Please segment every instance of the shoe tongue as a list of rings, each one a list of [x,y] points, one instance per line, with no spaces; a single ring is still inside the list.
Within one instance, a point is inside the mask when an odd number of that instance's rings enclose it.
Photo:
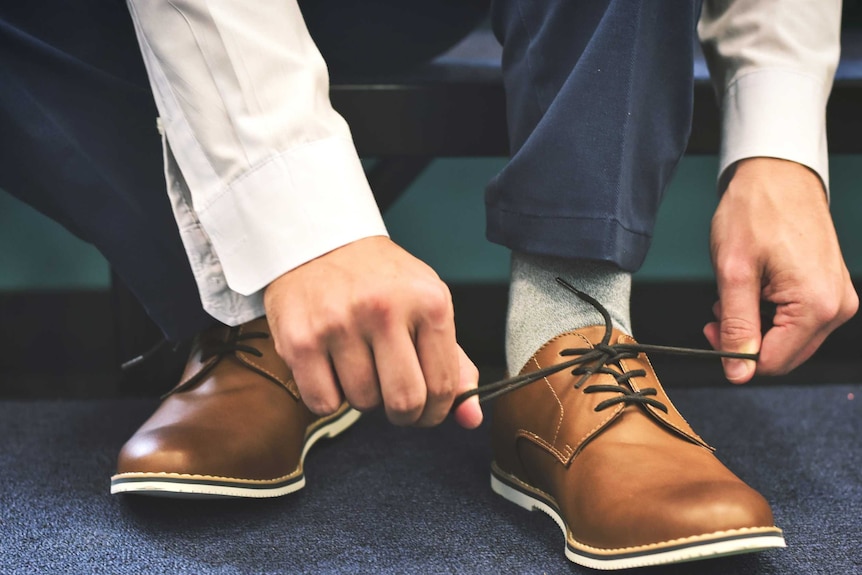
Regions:
[[[571,333],[577,334],[594,346],[602,342],[606,332],[606,327],[602,325],[598,325],[594,326],[590,326],[578,329]],[[625,334],[616,328],[612,328],[610,337],[608,343],[612,344],[616,343],[619,337]]]

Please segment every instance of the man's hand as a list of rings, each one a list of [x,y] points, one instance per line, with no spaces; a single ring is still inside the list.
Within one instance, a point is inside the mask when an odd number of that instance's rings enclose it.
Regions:
[[[277,351],[291,368],[304,402],[314,412],[322,415],[334,412],[345,398],[354,408],[365,411],[383,404],[390,422],[401,425],[433,426],[440,423],[448,414],[455,396],[477,386],[478,372],[456,341],[453,307],[448,289],[432,269],[384,237],[372,237],[356,241],[326,254],[279,277],[266,288],[264,302]],[[482,412],[474,396],[455,411],[456,420],[464,427],[475,428],[482,422]]]
[[[723,359],[726,378],[733,383],[746,383],[756,374],[774,375],[787,373],[810,357],[833,330],[853,316],[858,308],[858,298],[843,260],[822,184],[814,172],[797,163],[771,158],[751,158],[739,162],[734,175],[712,219],[711,252],[717,278],[719,298],[713,309],[717,321],[706,325],[703,332],[713,347],[720,350],[760,354],[756,367],[752,361]],[[777,306],[772,327],[761,337],[760,308],[761,298]]]

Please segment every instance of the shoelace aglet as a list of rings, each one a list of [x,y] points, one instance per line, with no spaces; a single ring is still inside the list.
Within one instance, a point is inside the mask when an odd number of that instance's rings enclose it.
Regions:
[[[150,349],[143,353],[124,362],[120,366],[121,371],[127,371],[147,361],[157,353],[168,343],[168,339],[162,339]]]

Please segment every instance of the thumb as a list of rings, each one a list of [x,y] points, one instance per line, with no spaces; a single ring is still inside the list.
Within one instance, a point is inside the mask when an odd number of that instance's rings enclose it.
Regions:
[[[720,303],[717,307],[718,329],[713,328],[713,335],[717,337],[718,348],[723,351],[743,353],[758,353],[761,343],[760,304],[760,279],[755,273],[743,280],[730,281],[719,276],[718,284]],[[726,378],[732,383],[742,384],[747,382],[755,375],[756,363],[750,360],[725,358],[722,361]]]
[[[462,403],[455,409],[454,416],[457,423],[463,427],[469,429],[477,428],[481,423],[483,419],[483,414],[477,396],[472,396]],[[478,384],[478,370],[460,346],[458,346],[459,358],[459,383],[455,394],[460,394],[476,388]]]

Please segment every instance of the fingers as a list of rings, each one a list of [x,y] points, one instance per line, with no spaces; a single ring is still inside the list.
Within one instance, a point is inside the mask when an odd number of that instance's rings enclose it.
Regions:
[[[348,338],[312,350],[305,354],[294,351],[294,375],[305,403],[314,412],[321,415],[333,413],[345,398],[352,407],[366,412],[383,404],[389,421],[397,425],[435,426],[446,418],[456,395],[477,386],[478,370],[454,340],[454,330],[443,329],[440,334],[428,330],[418,335],[416,345],[407,330],[382,332],[370,345],[361,340]],[[456,422],[471,430],[481,424],[483,414],[475,397],[456,410]],[[327,348],[332,356],[328,359],[324,353]]]
[[[842,296],[830,294],[824,289],[822,293],[818,290],[815,296],[806,301],[782,303],[777,306],[772,328],[764,336],[757,373],[765,375],[779,375],[787,373],[809,359],[832,331],[852,317],[858,309],[858,298],[848,276]]]
[[[310,350],[306,352],[301,350],[294,351],[296,360],[291,362],[293,375],[303,401],[312,412],[322,416],[331,414],[337,411],[343,402],[343,398],[329,359],[327,355],[316,350]]]
[[[467,429],[475,429],[482,423],[483,416],[479,401],[477,396],[473,396],[463,403],[455,410],[454,417],[458,424]],[[456,390],[456,396],[477,387],[479,374],[478,370],[460,346],[458,346],[459,366],[459,381]]]
[[[375,342],[375,349],[382,350],[377,354],[383,401],[390,421],[397,424],[427,427],[439,424],[448,416],[456,395],[462,388],[475,386],[478,379],[478,371],[456,343],[450,300],[447,293],[436,310],[426,315],[418,326],[416,334],[412,340],[406,333]],[[465,420],[468,426],[477,426],[481,421],[481,411],[479,416],[468,411]]]
[[[813,331],[807,326],[788,324],[790,325],[778,325],[770,329],[764,336],[758,368],[758,373],[764,375],[781,375],[787,373],[808,359],[824,341],[828,332]]]
[[[396,425],[412,425],[417,423],[422,415],[427,397],[427,392],[421,368],[410,337],[405,332],[402,336],[391,339],[388,344],[375,345],[375,356],[377,369],[381,385],[382,401],[388,420]]]
[[[710,248],[719,288],[720,303],[715,309],[716,321],[704,327],[704,333],[713,346],[726,351],[759,352],[757,374],[774,375],[786,373],[809,358],[831,332],[855,313],[859,303],[843,259],[821,180],[814,172],[801,164],[772,158],[753,157],[738,162],[713,218],[710,235]],[[746,382],[754,373],[752,362],[725,359],[725,372],[729,380],[738,383]],[[772,325],[761,340],[758,308],[761,297],[776,306]]]
[[[705,330],[705,334],[713,346],[723,351],[746,353],[757,353],[761,346],[760,299],[761,286],[759,274],[754,273],[753,268],[748,267],[732,272],[718,273],[718,284],[720,303],[717,307],[718,324],[709,324]],[[754,376],[756,368],[755,362],[741,359],[725,358],[722,361],[726,378],[732,383],[746,383]]]
[[[365,341],[357,337],[348,337],[343,340],[330,343],[330,354],[331,362],[335,369],[337,380],[345,399],[354,408],[360,411],[366,412],[378,407],[382,399],[372,351]]]
[[[775,315],[771,319],[772,327],[762,336],[756,370],[756,374],[770,376],[786,374],[808,360],[823,343],[831,332],[855,314],[858,309],[858,297],[852,287],[845,294],[844,298],[831,298],[824,296],[809,302],[788,302],[777,305]],[[721,325],[725,325],[722,302],[714,304],[713,313],[719,321],[708,323],[704,329],[704,335],[715,349],[753,353],[757,350],[750,343],[750,349],[744,344],[734,345],[731,338],[724,337]],[[728,371],[727,364],[736,361],[744,364],[753,365],[747,360],[724,360],[726,373],[729,380],[735,383],[742,383],[751,379],[732,379],[733,371]]]
[[[303,399],[311,410],[320,414],[332,413],[344,397],[356,409],[367,410],[383,404],[390,420],[395,424],[429,426],[438,424],[446,418],[458,390],[476,384],[475,368],[456,343],[453,307],[449,290],[433,270],[384,237],[369,237],[338,248],[284,274],[269,284],[264,293],[264,302],[278,352],[292,369]],[[462,410],[462,419],[469,427],[481,421],[481,412],[475,404]]]
[[[422,415],[415,425],[421,426],[433,426],[442,422],[447,416],[453,403],[460,374],[458,351],[453,323],[442,318],[436,318],[442,320],[435,324],[428,322],[421,326],[417,336],[416,347],[427,391],[426,403]]]

